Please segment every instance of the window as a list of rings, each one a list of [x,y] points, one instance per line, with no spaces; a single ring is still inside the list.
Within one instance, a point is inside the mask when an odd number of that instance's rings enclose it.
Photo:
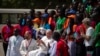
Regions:
[[[10,19],[13,24],[18,23],[18,21],[17,14],[10,14]]]
[[[10,19],[12,24],[18,23],[18,14],[14,14],[16,13],[12,14],[6,13],[8,14],[4,13],[6,14],[0,14],[1,16],[1,24],[5,24],[7,19]]]
[[[1,14],[1,23],[4,24],[6,23],[6,21],[9,17],[9,15],[7,14]]]

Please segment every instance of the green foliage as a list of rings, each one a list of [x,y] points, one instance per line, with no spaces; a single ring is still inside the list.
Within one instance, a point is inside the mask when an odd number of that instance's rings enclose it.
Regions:
[[[70,4],[71,0],[0,0],[0,8],[34,8],[32,7],[36,8],[40,8],[44,9],[48,4],[50,1],[53,2],[52,6],[49,8],[54,8],[57,4],[61,4],[66,3],[68,6]]]

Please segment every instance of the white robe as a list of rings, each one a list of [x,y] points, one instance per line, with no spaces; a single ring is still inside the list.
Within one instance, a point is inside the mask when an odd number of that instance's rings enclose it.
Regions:
[[[18,35],[16,38],[16,36],[12,36],[10,37],[8,47],[6,56],[21,56],[20,52],[19,51],[19,50],[22,40],[24,40],[23,37],[22,37]]]
[[[45,43],[46,46],[45,46],[42,44],[40,44],[39,49],[35,50],[32,51],[28,53],[28,56],[45,56],[43,55],[47,54],[48,50],[49,46],[48,48],[48,42],[50,45],[50,47],[53,42],[53,39],[52,38],[48,39],[45,35],[41,40]]]
[[[49,50],[49,56],[56,56],[56,52],[57,46],[57,41],[54,41],[51,46]]]
[[[28,52],[33,51],[31,50],[35,50],[39,47],[37,47],[37,43],[36,40],[32,39],[28,47],[28,49],[27,51],[26,42],[27,40],[26,39],[22,41],[20,48],[20,52],[22,56],[24,56],[28,54]]]

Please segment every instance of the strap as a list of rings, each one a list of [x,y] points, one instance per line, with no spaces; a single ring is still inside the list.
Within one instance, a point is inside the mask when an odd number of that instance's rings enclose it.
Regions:
[[[27,51],[32,41],[32,40],[31,38],[30,42],[28,42],[28,45],[26,40],[26,49]]]

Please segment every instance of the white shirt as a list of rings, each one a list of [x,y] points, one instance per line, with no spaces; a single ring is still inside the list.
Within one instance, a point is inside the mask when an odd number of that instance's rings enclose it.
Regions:
[[[41,40],[45,43],[46,47],[43,45],[40,46],[40,49],[45,53],[47,53],[49,47],[48,44],[51,46],[53,42],[53,39],[51,38],[47,38],[47,36],[44,36]]]
[[[12,36],[10,37],[8,47],[6,56],[21,56],[19,49],[22,41],[23,39],[24,41],[23,37],[22,37],[18,35],[16,38],[16,36]]]
[[[56,56],[56,52],[57,46],[57,41],[55,41],[51,44],[51,48],[50,46],[49,52],[50,56]]]
[[[92,37],[94,30],[92,27],[88,27],[90,28],[87,28],[86,32],[86,36],[88,36]],[[87,46],[91,46],[92,41],[91,43],[92,39],[91,37],[89,41],[85,40],[84,42],[86,47]]]
[[[28,56],[34,56],[32,55],[36,56],[40,56],[42,54],[47,54],[48,50],[48,42],[50,45],[51,46],[53,42],[53,39],[52,38],[48,39],[47,36],[44,36],[41,40],[43,41],[46,46],[45,47],[42,43],[39,45],[39,49],[31,51],[28,53]]]
[[[22,56],[26,56],[24,55],[29,54],[27,53],[33,50],[36,50],[37,49],[37,45],[36,40],[32,39],[30,40],[26,40],[26,39],[22,41],[20,48],[20,52]],[[28,45],[27,47],[27,43],[28,41]]]

